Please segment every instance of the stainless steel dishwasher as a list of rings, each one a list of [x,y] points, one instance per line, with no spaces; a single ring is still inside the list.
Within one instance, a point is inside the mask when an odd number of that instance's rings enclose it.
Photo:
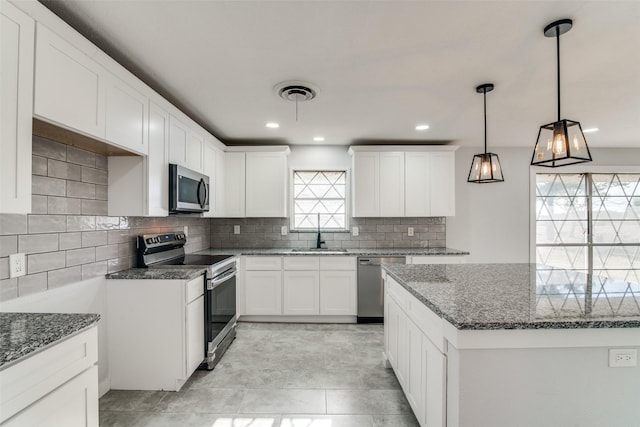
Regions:
[[[384,314],[384,292],[381,274],[381,263],[392,263],[405,264],[407,258],[403,256],[392,256],[390,257],[358,257],[358,275],[357,282],[358,302],[357,319],[358,323],[382,323]]]

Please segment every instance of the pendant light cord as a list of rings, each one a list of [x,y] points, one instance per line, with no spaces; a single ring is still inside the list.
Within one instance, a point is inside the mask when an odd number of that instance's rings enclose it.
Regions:
[[[559,28],[556,28],[557,51],[557,103],[558,117],[558,121],[562,120],[561,119],[560,94],[560,32]]]
[[[483,90],[484,106],[484,149],[485,155],[487,152],[487,127],[486,98],[486,89]]]

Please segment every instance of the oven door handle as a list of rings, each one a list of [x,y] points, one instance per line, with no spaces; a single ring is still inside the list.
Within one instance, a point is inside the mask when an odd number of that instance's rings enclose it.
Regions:
[[[230,278],[236,276],[237,270],[234,268],[227,273],[221,276],[207,280],[207,290],[212,290],[216,287]]]

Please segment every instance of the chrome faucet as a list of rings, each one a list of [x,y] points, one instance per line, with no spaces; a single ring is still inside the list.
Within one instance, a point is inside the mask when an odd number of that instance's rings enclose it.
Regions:
[[[317,237],[317,241],[316,248],[318,249],[322,248],[322,244],[325,244],[325,240],[321,240],[320,220],[320,213],[318,213],[318,220],[317,222],[318,226]]]

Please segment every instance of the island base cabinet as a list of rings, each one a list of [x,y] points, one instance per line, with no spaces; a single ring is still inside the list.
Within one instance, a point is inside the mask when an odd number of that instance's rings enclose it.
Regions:
[[[95,365],[90,368],[47,395],[16,415],[0,425],[4,427],[98,427],[98,369]]]

